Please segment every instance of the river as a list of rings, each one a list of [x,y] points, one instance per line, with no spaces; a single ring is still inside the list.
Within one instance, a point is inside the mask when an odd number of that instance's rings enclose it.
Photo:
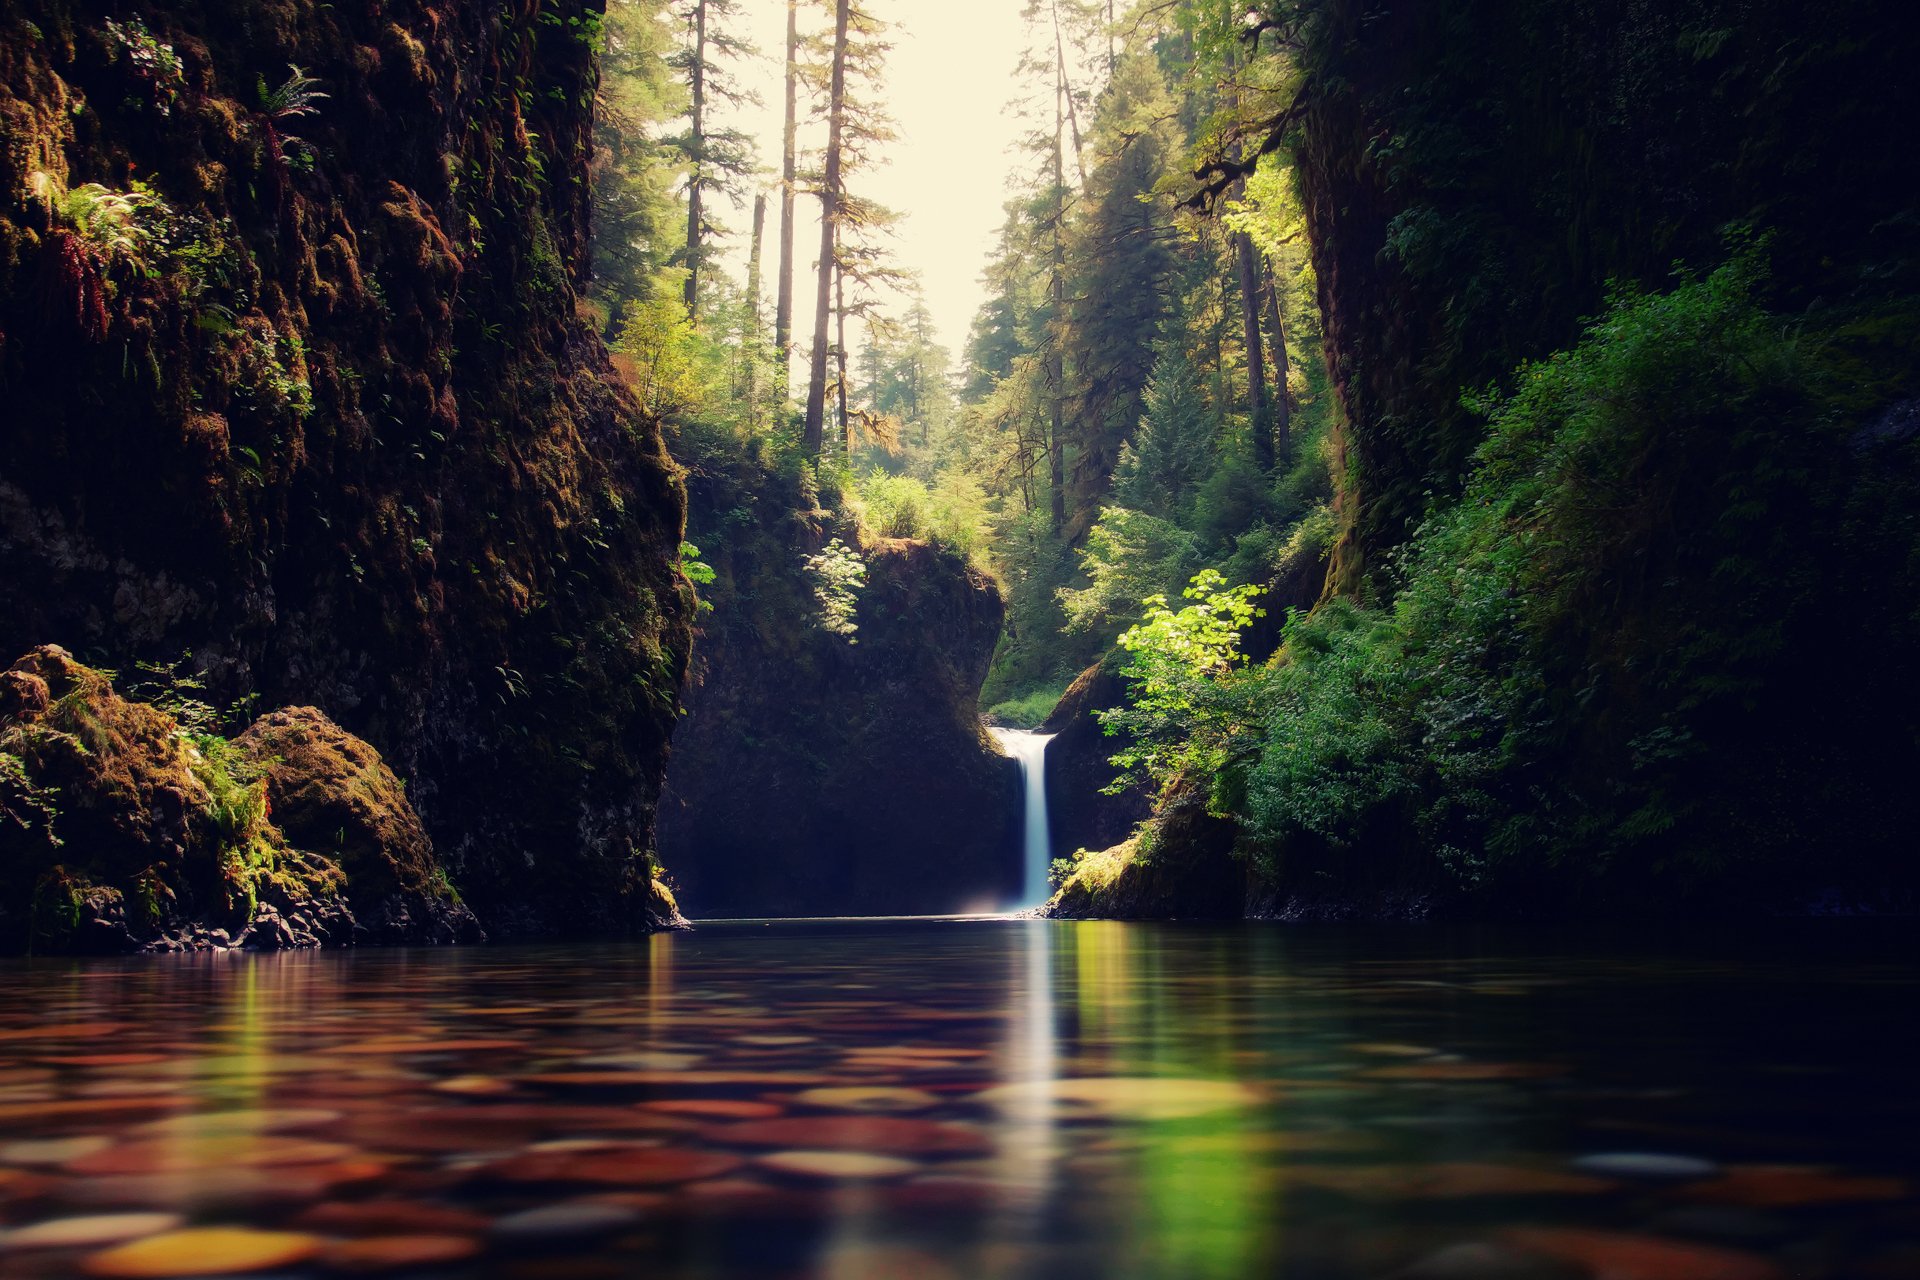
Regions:
[[[1912,944],[1889,931],[1836,921],[1674,945],[1414,928],[1141,925],[993,919],[720,923],[624,945],[4,962],[0,978],[0,1274],[780,1277],[1291,1277],[1607,1277],[1617,1280],[1920,1275]]]

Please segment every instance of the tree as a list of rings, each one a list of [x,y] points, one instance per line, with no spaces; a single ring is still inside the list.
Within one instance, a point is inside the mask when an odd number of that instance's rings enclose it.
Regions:
[[[828,106],[829,133],[819,194],[822,206],[820,250],[817,267],[815,320],[803,439],[807,453],[817,459],[823,448],[827,383],[829,324],[833,298],[833,280],[842,183],[842,144],[845,121],[847,48],[852,6],[849,0],[835,0],[835,18],[832,37]]]
[[[710,109],[714,104],[743,105],[754,101],[751,94],[737,87],[728,65],[754,53],[751,46],[728,33],[725,23],[738,16],[738,0],[685,0],[682,12],[689,31],[688,43],[672,60],[672,65],[686,75],[689,88],[689,129],[682,143],[687,162],[687,219],[683,262],[686,269],[684,296],[689,318],[698,318],[700,289],[708,238],[720,230],[707,216],[706,197],[709,191],[723,193],[738,202],[744,180],[754,167],[750,140],[740,130],[711,128]]]
[[[672,190],[684,153],[677,142],[662,135],[663,124],[684,110],[684,97],[668,59],[674,41],[665,0],[611,0],[604,15],[604,42],[594,124],[592,263],[596,297],[606,306],[604,336],[610,341],[618,337],[630,307],[652,296],[668,268],[677,237],[679,211]]]
[[[779,255],[774,344],[783,403],[788,392],[794,293],[794,221],[797,168],[797,106],[800,45],[798,27],[799,0],[787,0],[787,24],[785,41],[784,92],[784,116],[780,189],[781,198]]]

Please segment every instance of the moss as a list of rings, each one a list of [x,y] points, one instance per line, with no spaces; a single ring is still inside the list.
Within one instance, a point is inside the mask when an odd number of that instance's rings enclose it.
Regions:
[[[575,310],[584,261],[591,51],[566,33],[582,4],[507,11],[407,3],[371,14],[289,3],[242,23],[198,0],[143,14],[142,50],[176,52],[182,77],[163,120],[150,83],[129,80],[129,45],[54,0],[29,0],[0,23],[0,386],[32,430],[0,438],[0,474],[33,537],[0,540],[0,649],[18,652],[55,634],[122,667],[187,650],[209,655],[209,689],[224,703],[255,693],[269,706],[319,702],[417,780],[432,835],[460,853],[462,892],[535,929],[645,924],[644,886],[629,883],[630,846],[646,848],[688,648],[692,603],[675,564],[685,501],[652,422],[613,381],[594,330]],[[118,192],[136,172],[170,211],[143,275],[115,267],[103,296],[104,341],[41,313],[63,223],[25,192],[31,172]],[[258,87],[285,81],[293,62],[323,86],[293,146]],[[489,672],[524,671],[524,697],[492,699]],[[586,652],[609,629],[620,634],[588,658],[549,668],[555,652]],[[413,144],[421,135],[449,139],[445,162]]]

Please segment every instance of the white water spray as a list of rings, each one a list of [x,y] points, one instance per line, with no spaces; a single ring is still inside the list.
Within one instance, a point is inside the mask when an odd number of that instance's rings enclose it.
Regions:
[[[1027,730],[992,727],[990,732],[1005,754],[1020,762],[1024,793],[1024,884],[1018,910],[1043,905],[1049,897],[1049,877],[1051,862],[1051,845],[1045,783],[1045,750],[1053,735]]]

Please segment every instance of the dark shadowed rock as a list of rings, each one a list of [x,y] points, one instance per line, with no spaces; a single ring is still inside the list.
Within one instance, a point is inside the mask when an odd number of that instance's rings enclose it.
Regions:
[[[1054,735],[1046,750],[1047,796],[1053,848],[1057,857],[1082,849],[1102,850],[1124,842],[1151,811],[1151,798],[1142,787],[1131,787],[1117,795],[1103,794],[1118,774],[1110,758],[1128,744],[1125,738],[1106,735],[1095,713],[1126,704],[1126,681],[1118,674],[1126,659],[1118,650],[1079,674],[1039,730]]]
[[[674,870],[682,903],[693,915],[939,913],[1004,902],[1019,891],[1018,767],[992,747],[979,720],[978,694],[1000,632],[1004,607],[993,583],[955,554],[915,540],[882,539],[863,549],[868,581],[858,594],[857,631],[850,637],[823,630],[801,564],[826,539],[823,531],[799,518],[713,552],[722,577],[714,612],[697,645],[698,680],[675,744],[660,826],[662,859]]]
[[[1203,791],[1176,783],[1142,831],[1120,845],[1084,856],[1074,874],[1047,907],[1046,914],[1058,917],[1137,919],[1166,918],[1231,919],[1246,913],[1247,868],[1234,854],[1235,830],[1230,822],[1207,814]]]
[[[691,596],[675,565],[686,504],[658,427],[617,379],[579,295],[587,274],[595,62],[592,4],[563,0],[541,11],[399,0],[375,5],[280,5],[240,20],[230,5],[188,0],[143,9],[141,37],[168,54],[168,75],[143,77],[106,20],[112,7],[20,0],[0,18],[0,654],[57,638],[122,670],[188,654],[212,701],[320,706],[398,768],[437,851],[495,934],[629,930],[652,926],[652,826],[690,640]],[[154,200],[139,216],[152,241],[139,264],[91,265],[60,197],[94,184],[129,197],[136,179]],[[293,140],[260,105],[293,63],[322,87]],[[139,806],[142,820],[167,825],[165,806]],[[0,690],[12,708],[33,689]]]

